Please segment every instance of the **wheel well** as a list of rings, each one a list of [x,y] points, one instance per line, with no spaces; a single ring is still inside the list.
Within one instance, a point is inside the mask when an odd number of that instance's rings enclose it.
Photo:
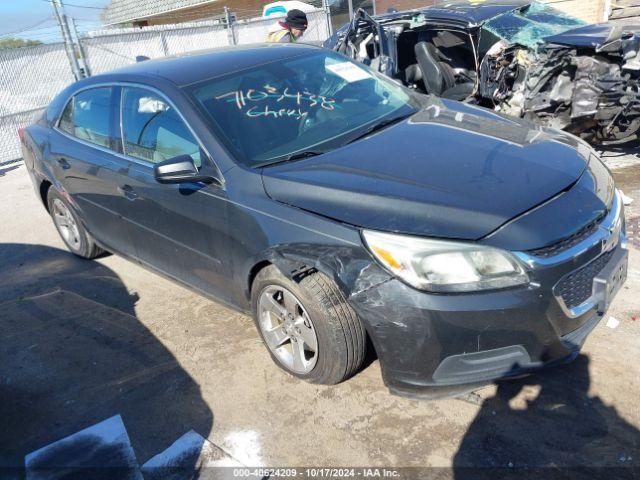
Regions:
[[[265,268],[273,264],[271,261],[263,260],[252,267],[249,273],[247,287],[247,297],[250,301],[253,283],[259,272]],[[372,340],[366,327],[365,328],[365,334],[367,345],[366,349],[367,353],[367,356],[365,360],[365,364],[368,365],[378,358],[375,345]],[[298,270],[297,274],[294,274],[292,280],[298,282],[307,275],[317,271],[315,268],[304,267]]]
[[[39,188],[41,199],[46,210],[49,211],[47,197],[49,189],[52,185],[48,180],[43,180]]]
[[[310,267],[306,265],[302,264],[291,270],[287,276],[294,282],[299,283],[304,277],[317,271],[314,267]],[[263,260],[252,267],[251,272],[250,270],[248,281],[248,287],[247,291],[248,295],[248,298],[250,298],[252,289],[252,285],[255,278],[259,272],[268,266],[272,265],[273,263],[267,260]]]
[[[250,297],[252,288],[253,282],[258,273],[263,269],[272,264],[271,262],[264,260],[254,265],[250,271],[248,279],[248,283],[247,287],[248,297]]]

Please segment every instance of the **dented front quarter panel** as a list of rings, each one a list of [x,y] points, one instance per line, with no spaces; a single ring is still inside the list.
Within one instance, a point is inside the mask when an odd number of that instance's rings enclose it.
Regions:
[[[375,285],[389,280],[390,275],[378,266],[363,245],[359,230],[352,226],[334,221],[276,201],[266,201],[260,173],[247,170],[237,167],[225,173],[230,200],[229,205],[229,218],[233,219],[229,226],[229,254],[233,262],[238,295],[234,302],[241,310],[249,311],[251,281],[256,269],[268,263],[275,265],[286,277],[297,281],[310,271],[320,271],[336,282],[346,297],[368,289]]]
[[[282,244],[271,247],[262,255],[264,259],[277,266],[281,273],[295,281],[299,280],[309,273],[317,271],[322,272],[338,284],[346,298],[350,299],[367,291],[373,287],[390,280],[391,276],[373,261],[372,257],[365,251],[363,246],[331,246],[312,244]]]
[[[365,311],[357,306],[362,302],[367,303],[367,293],[379,286],[392,281],[393,277],[376,263],[364,246],[358,229],[275,201],[265,202],[260,175],[247,176],[238,169],[226,173],[227,182],[231,189],[230,196],[239,200],[232,203],[229,217],[235,219],[230,225],[230,254],[237,268],[232,269],[238,274],[234,280],[238,285],[237,292],[244,292],[233,302],[243,311],[250,312],[251,280],[257,269],[269,264],[275,265],[285,277],[297,282],[313,271],[321,272],[334,281],[347,300],[358,312],[377,351],[386,351],[378,337],[379,329],[373,327]],[[246,180],[241,183],[232,181],[236,174]],[[393,308],[392,301],[384,308]]]

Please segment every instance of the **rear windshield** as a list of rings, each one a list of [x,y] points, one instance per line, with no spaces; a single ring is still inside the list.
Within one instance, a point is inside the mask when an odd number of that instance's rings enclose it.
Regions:
[[[241,162],[249,166],[261,166],[281,161],[296,153],[312,151],[320,154],[344,144],[377,122],[411,114],[416,110],[415,100],[405,88],[334,52],[320,50],[316,52],[270,63],[202,82],[187,89],[207,115],[213,129]]]
[[[546,37],[562,33],[587,24],[585,22],[559,11],[553,7],[534,1],[531,5],[498,16],[485,23],[483,28],[512,44],[518,44],[530,47],[534,47]]]

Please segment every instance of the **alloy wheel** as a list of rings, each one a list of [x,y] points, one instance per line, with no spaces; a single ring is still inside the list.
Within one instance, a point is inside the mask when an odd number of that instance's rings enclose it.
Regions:
[[[318,355],[318,340],[315,328],[309,316],[299,300],[287,289],[278,285],[270,285],[263,289],[258,302],[258,322],[263,336],[268,347],[281,364],[292,371],[299,374],[306,374],[312,371],[316,364]]]
[[[53,219],[63,239],[67,244],[71,248],[75,251],[79,251],[81,242],[79,229],[74,217],[67,206],[59,199],[56,198],[53,202]]]

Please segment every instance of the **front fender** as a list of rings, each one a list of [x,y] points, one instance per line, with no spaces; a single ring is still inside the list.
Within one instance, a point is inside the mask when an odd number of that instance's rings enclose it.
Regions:
[[[324,274],[334,281],[347,299],[391,279],[390,274],[380,267],[363,247],[351,246],[330,246],[310,244],[292,244],[290,245],[278,245],[270,248],[253,260],[253,266],[266,262],[275,265],[283,275],[293,281],[298,282],[306,275],[311,272],[318,271]],[[250,296],[251,269],[247,269],[247,275],[249,279],[246,292],[248,300]]]

